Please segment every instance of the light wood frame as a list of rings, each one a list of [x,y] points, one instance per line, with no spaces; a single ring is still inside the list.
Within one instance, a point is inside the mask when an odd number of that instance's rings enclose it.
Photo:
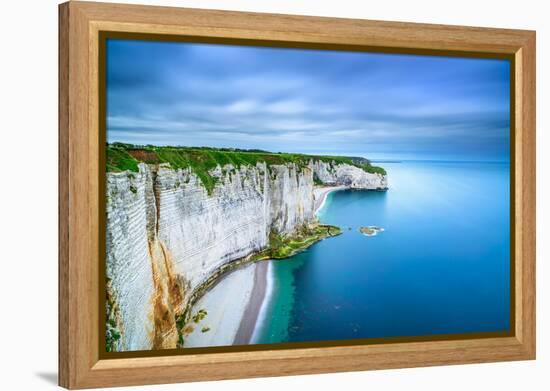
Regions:
[[[59,5],[59,328],[59,384],[70,389],[99,387],[302,374],[530,359],[535,357],[535,32],[529,31],[281,15],[82,2],[70,2]],[[200,354],[158,357],[99,359],[99,301],[105,298],[99,290],[99,190],[99,149],[98,38],[100,31],[147,33],[185,36],[260,40],[290,44],[314,45],[340,45],[428,54],[449,51],[483,55],[509,55],[514,64],[512,96],[515,110],[511,114],[513,134],[514,184],[512,189],[515,203],[512,207],[514,214],[512,286],[515,320],[511,336],[503,337],[309,348]]]

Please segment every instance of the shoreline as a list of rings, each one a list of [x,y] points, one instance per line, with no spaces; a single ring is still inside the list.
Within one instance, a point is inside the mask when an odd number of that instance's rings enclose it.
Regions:
[[[256,283],[257,276],[262,277],[257,271],[258,263],[250,263],[225,275],[210,288],[191,308],[191,315],[196,314],[201,310],[205,310],[205,316],[197,321],[190,319],[185,328],[191,328],[184,335],[184,348],[220,346],[228,346],[232,345],[247,310],[247,304],[252,300],[252,296],[261,285]],[[229,296],[227,292],[233,292]]]
[[[252,291],[247,305],[240,322],[237,332],[233,341],[233,345],[245,345],[251,343],[259,325],[261,324],[260,319],[260,315],[269,300],[268,289],[268,271],[271,269],[268,261],[260,261],[256,263],[256,267],[254,275],[254,281]]]
[[[237,334],[233,343],[235,345],[252,344],[258,337],[258,333],[264,323],[268,305],[271,300],[273,292],[272,260],[267,260],[258,262],[256,272],[254,278],[254,287],[249,302],[241,320]],[[323,207],[326,201],[328,194],[335,191],[344,190],[348,188],[347,186],[323,186],[314,189],[314,207],[316,216]]]
[[[252,279],[252,286],[247,289],[243,286],[239,287],[247,301],[243,312],[239,314],[233,314],[230,319],[226,316],[214,320],[211,313],[206,317],[206,321],[216,335],[208,335],[199,336],[197,331],[187,336],[186,347],[201,346],[220,346],[253,344],[258,337],[259,332],[265,321],[267,309],[273,295],[273,267],[270,260],[263,260],[253,263],[254,269]],[[314,213],[316,217],[325,204],[328,195],[332,192],[347,189],[347,186],[325,186],[314,188]],[[239,285],[239,281],[229,282],[227,275],[208,290],[214,290],[219,285]],[[194,310],[202,305],[204,297],[193,306]],[[225,332],[218,331],[222,326],[226,328]],[[228,286],[223,290],[235,288]],[[247,267],[235,271],[246,269]],[[224,279],[225,283],[221,284]]]
[[[267,266],[266,275],[266,290],[258,313],[256,319],[254,326],[253,332],[250,338],[248,343],[251,344],[257,343],[259,337],[259,333],[262,327],[265,322],[267,315],[267,310],[271,302],[273,297],[274,275],[274,271],[272,261],[266,262]]]
[[[327,197],[331,192],[344,190],[349,188],[346,186],[325,186],[321,187],[314,187],[314,206],[315,212],[313,213],[317,216],[319,212],[323,207],[326,201]]]

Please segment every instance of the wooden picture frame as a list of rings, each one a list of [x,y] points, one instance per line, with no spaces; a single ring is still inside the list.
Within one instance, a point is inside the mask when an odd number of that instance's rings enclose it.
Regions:
[[[303,374],[533,359],[535,355],[535,32],[531,31],[282,15],[70,1],[59,6],[59,384],[69,389]],[[511,114],[512,148],[513,231],[512,304],[514,321],[511,335],[448,340],[426,339],[370,344],[285,349],[236,351],[150,357],[103,358],[99,351],[102,316],[99,309],[104,300],[99,269],[102,246],[100,236],[102,183],[100,173],[104,159],[101,155],[99,80],[100,34],[105,31],[120,33],[155,34],[167,37],[184,37],[188,40],[232,40],[236,42],[252,41],[277,46],[331,48],[425,54],[446,54],[509,58],[513,65],[511,96],[514,109]]]

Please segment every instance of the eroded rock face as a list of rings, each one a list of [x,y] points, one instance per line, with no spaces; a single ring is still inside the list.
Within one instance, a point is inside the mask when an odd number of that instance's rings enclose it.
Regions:
[[[314,174],[319,180],[325,184],[348,186],[353,189],[383,190],[388,189],[387,176],[375,173],[368,173],[360,168],[346,164],[327,163],[319,160],[315,161],[311,160],[309,166]]]
[[[229,165],[215,168],[210,174],[218,179],[210,194],[196,174],[189,169],[174,170],[167,166],[151,166],[141,163],[138,172],[107,173],[107,276],[110,280],[111,301],[116,303],[121,338],[115,343],[114,350],[137,350],[176,347],[177,339],[175,319],[185,308],[194,290],[204,282],[221,265],[254,253],[267,247],[270,232],[290,234],[300,226],[314,220],[313,178],[314,172],[322,182],[355,188],[376,189],[387,187],[385,176],[369,174],[354,166],[330,164],[312,161],[308,167],[299,167],[293,164],[267,166],[263,164],[236,168]]]
[[[139,173],[108,173],[107,178],[107,203],[106,208],[107,218],[106,241],[106,272],[111,284],[122,322],[119,326],[122,336],[115,346],[115,350],[134,350],[151,346],[151,338],[154,331],[152,305],[154,290],[151,258],[149,248],[150,229],[154,225],[148,212],[155,204],[147,202],[155,197],[151,195],[153,190],[151,172],[144,167]]]

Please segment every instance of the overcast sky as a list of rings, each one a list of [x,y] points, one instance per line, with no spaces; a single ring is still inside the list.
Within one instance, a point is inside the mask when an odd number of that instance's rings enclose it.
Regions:
[[[109,143],[118,141],[141,144],[233,147],[322,154],[358,155],[374,159],[418,159],[509,160],[509,61],[500,60],[451,58],[424,56],[361,53],[143,41],[109,40],[107,44],[107,130]]]

